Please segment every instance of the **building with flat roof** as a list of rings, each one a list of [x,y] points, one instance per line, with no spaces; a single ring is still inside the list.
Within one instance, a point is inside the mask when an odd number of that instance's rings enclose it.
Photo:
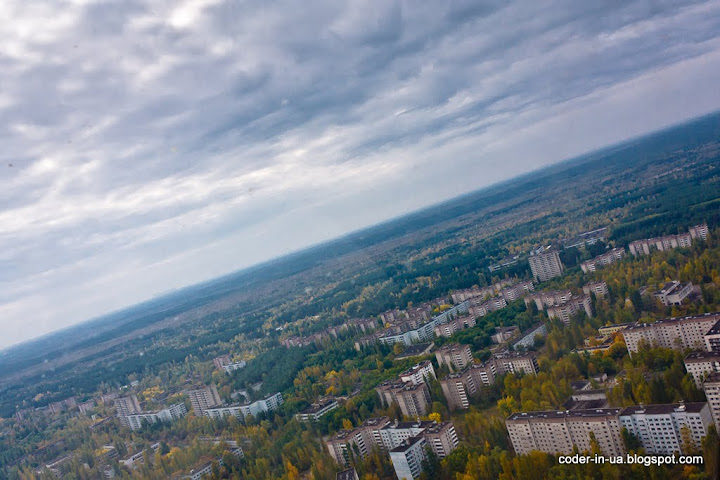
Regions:
[[[602,454],[606,456],[616,456],[624,454],[624,448],[621,437],[621,427],[618,418],[619,408],[603,409],[520,412],[513,414],[505,421],[514,450],[518,455],[527,454],[533,451],[539,451],[551,454],[561,454],[568,455],[573,452],[573,447],[577,447],[580,452],[591,450],[591,443],[590,433],[594,435],[600,447]]]
[[[436,376],[431,360],[426,360],[413,366],[399,375],[400,380],[404,382],[410,382],[414,384],[424,383],[431,378],[435,380]]]
[[[595,282],[590,282],[583,286],[583,292],[587,295],[594,294],[598,298],[602,298],[609,294],[609,290],[605,281],[593,281]]]
[[[715,372],[708,375],[703,384],[703,389],[707,399],[707,403],[711,413],[711,415],[717,431],[720,432],[720,373]]]
[[[564,303],[557,305],[547,307],[547,312],[548,318],[561,320],[565,325],[569,325],[573,316],[580,312],[585,312],[588,317],[593,317],[592,301],[589,295],[584,294],[584,295],[572,297]]]
[[[213,359],[213,363],[216,369],[221,370],[225,366],[231,363],[231,359],[229,354],[224,354]]]
[[[581,263],[581,268],[584,273],[592,273],[598,269],[616,262],[625,257],[625,249],[621,247],[619,248],[614,248],[590,260]]]
[[[689,228],[688,232],[682,234],[638,240],[630,243],[629,246],[630,253],[636,256],[649,255],[655,248],[659,251],[664,251],[680,247],[690,247],[693,241],[700,240],[705,241],[708,234],[708,229],[707,224],[701,224]]]
[[[687,429],[689,436],[685,436],[694,443],[694,448],[702,449],[702,440],[707,434],[708,428],[712,422],[712,416],[708,404],[704,402],[689,403],[648,405],[629,406],[623,409],[619,415],[620,424],[637,438],[647,453],[658,455],[670,455],[676,453],[687,453],[691,446],[683,444],[683,430]]]
[[[711,373],[720,372],[720,352],[693,352],[688,354],[684,361],[687,372],[692,375],[697,387],[701,388],[706,377]]]
[[[207,409],[222,405],[222,401],[217,391],[216,385],[211,385],[198,388],[190,389],[185,391],[186,395],[188,396],[193,409],[196,415],[200,416]]]
[[[467,316],[459,317],[451,320],[446,323],[435,326],[434,331],[435,335],[441,337],[450,337],[456,333],[465,329],[474,327],[476,324],[475,316],[469,315]]]
[[[126,418],[127,425],[130,429],[135,430],[140,429],[144,423],[152,424],[162,422],[171,422],[174,420],[184,417],[187,413],[187,411],[184,403],[178,403],[169,406],[167,408],[152,412],[143,412],[127,415]]]
[[[534,346],[536,337],[539,336],[544,337],[548,335],[547,326],[543,323],[538,324],[540,325],[536,325],[529,330],[523,333],[523,336],[513,344],[513,350],[522,349],[526,349]]]
[[[349,468],[351,469],[344,470],[336,473],[336,480],[359,480],[359,478],[357,472],[354,468]]]
[[[695,350],[703,349],[707,342],[705,336],[720,319],[720,313],[709,313],[701,315],[663,319],[650,323],[637,322],[626,327],[622,332],[630,356],[638,351],[638,346],[643,340],[649,344],[671,349],[682,350],[687,348]]]
[[[557,250],[552,249],[550,250],[546,250],[540,253],[532,252],[528,258],[533,277],[535,280],[542,282],[563,275],[564,267],[561,261]]]
[[[509,373],[519,373],[535,375],[538,373],[539,369],[535,353],[531,352],[502,352],[494,355],[489,362],[494,364],[498,375]]]
[[[472,352],[468,344],[451,343],[442,346],[436,350],[435,355],[439,366],[447,365],[450,371],[458,371],[462,369],[467,365],[473,361]]]
[[[704,336],[705,350],[715,352],[720,352],[720,315],[719,320],[708,330]]]
[[[529,308],[533,301],[538,311],[542,311],[547,307],[562,304],[571,299],[573,295],[571,290],[566,289],[564,290],[545,290],[529,295],[524,298],[525,305]]]
[[[120,422],[123,426],[129,427],[130,425],[127,416],[140,413],[141,409],[136,395],[132,395],[127,397],[119,397],[114,399],[113,402],[116,410],[116,414],[119,418]]]
[[[419,356],[423,356],[431,353],[434,346],[434,342],[428,342],[424,343],[414,344],[405,348],[405,349],[401,354],[394,356],[397,361]]]
[[[431,401],[429,389],[425,383],[415,384],[411,382],[393,381],[387,381],[379,385],[376,389],[384,406],[388,406],[393,403],[397,403],[402,411],[403,415],[410,417],[423,416],[428,413]]]
[[[653,293],[653,296],[666,306],[681,305],[684,299],[691,295],[693,292],[693,284],[690,282],[682,283],[678,281],[672,281],[664,284],[663,287]]]
[[[518,326],[511,326],[507,327],[496,327],[495,332],[491,337],[492,342],[498,344],[504,343],[519,333],[520,331]]]
[[[222,367],[222,368],[226,373],[230,374],[235,371],[243,368],[247,365],[246,361],[242,360],[238,360],[240,361],[234,361],[227,364]]]
[[[427,440],[422,436],[416,436],[406,440],[400,445],[390,451],[390,456],[396,475],[399,480],[411,480],[419,477],[422,470],[422,464],[427,458],[426,450],[427,444]]]
[[[333,399],[324,399],[312,404],[307,408],[295,415],[295,418],[302,422],[312,422],[316,421],[324,415],[338,407],[338,402]]]

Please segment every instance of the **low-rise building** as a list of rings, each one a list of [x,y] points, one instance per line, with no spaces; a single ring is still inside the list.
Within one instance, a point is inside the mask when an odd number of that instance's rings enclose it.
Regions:
[[[684,299],[691,295],[693,292],[693,284],[690,282],[682,283],[678,281],[672,281],[664,284],[663,287],[653,293],[653,296],[666,306],[681,305]]]
[[[688,453],[689,449],[694,448],[698,450],[702,448],[702,440],[707,434],[708,427],[712,422],[712,416],[707,403],[703,402],[698,403],[645,405],[625,407],[619,415],[620,424],[637,438],[647,453],[658,455],[671,455],[675,453]],[[683,445],[687,441],[691,441],[694,445]]]
[[[230,374],[235,371],[243,368],[247,365],[246,361],[242,360],[238,360],[240,361],[234,361],[227,364],[222,367],[222,368],[226,373]]]

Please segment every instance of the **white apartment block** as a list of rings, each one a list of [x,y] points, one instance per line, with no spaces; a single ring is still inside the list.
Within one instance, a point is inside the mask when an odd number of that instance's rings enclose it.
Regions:
[[[690,247],[693,240],[699,239],[704,241],[707,239],[708,231],[707,223],[689,228],[688,233],[639,240],[629,243],[629,250],[634,256],[649,255],[654,248],[660,251],[664,251],[680,247]]]
[[[447,365],[450,371],[459,371],[474,360],[469,345],[454,343],[451,344],[447,344],[436,350],[435,355],[439,366]]]
[[[298,421],[305,422],[312,422],[316,421],[324,415],[338,407],[339,405],[337,401],[333,399],[328,399],[311,404],[313,405],[298,413],[294,416]]]
[[[720,432],[720,373],[712,373],[704,380],[703,388],[706,395],[708,406],[717,432]]]
[[[132,396],[115,398],[113,402],[116,410],[116,414],[119,419],[121,424],[126,427],[131,427],[127,416],[140,413],[141,409],[136,395],[130,395]]]
[[[598,269],[616,262],[620,260],[625,256],[625,252],[624,248],[613,248],[613,249],[590,260],[586,261],[581,264],[581,268],[584,273],[592,273]]]
[[[427,440],[421,436],[417,436],[409,439],[390,451],[390,457],[398,480],[412,480],[419,477],[422,470],[422,464],[427,458],[425,450],[427,446]]]
[[[720,352],[692,352],[686,357],[684,361],[687,372],[692,375],[697,387],[701,388],[706,377],[712,373],[720,372]]]
[[[424,383],[431,378],[435,380],[436,376],[431,360],[426,360],[415,365],[399,375],[400,380],[404,382],[410,382],[416,385],[417,384]]]
[[[541,253],[534,253],[529,256],[529,262],[532,272],[533,278],[541,282],[546,281],[552,278],[563,275],[564,267],[560,259],[559,254],[556,250],[549,250]]]
[[[469,408],[470,401],[470,397],[475,395],[481,387],[493,384],[497,375],[497,367],[495,362],[492,360],[483,364],[477,364],[471,363],[463,370],[457,373],[449,374],[440,382],[443,393],[447,401],[450,410],[463,409]]]
[[[534,285],[532,281],[528,280],[516,284],[502,289],[500,292],[501,297],[508,303],[519,299],[524,297],[534,290]]]
[[[141,412],[125,416],[128,427],[133,430],[140,429],[145,422],[152,424],[160,422],[169,422],[184,417],[187,413],[187,411],[184,403],[177,403],[166,408],[155,412]]]
[[[605,281],[597,281],[595,282],[591,282],[583,286],[583,291],[586,295],[595,294],[596,298],[601,298],[609,294],[609,290]]]
[[[193,409],[196,415],[202,415],[205,410],[222,405],[222,401],[216,389],[215,385],[208,386],[184,391],[189,398]]]
[[[516,352],[512,353],[508,352],[496,354],[488,363],[493,362],[498,376],[507,373],[519,373],[536,375],[539,370],[539,368],[535,354],[531,352],[523,353]]]
[[[672,349],[683,350],[687,348],[695,350],[703,349],[706,344],[705,336],[720,319],[720,313],[709,313],[701,315],[658,320],[652,323],[635,323],[625,328],[622,333],[630,355],[637,352],[639,343],[643,340],[649,344]]]
[[[204,409],[202,414],[210,418],[221,418],[232,415],[236,417],[245,419],[250,415],[256,417],[261,413],[274,411],[284,402],[280,393],[275,393],[264,398],[248,404],[220,405],[215,406]]]
[[[695,447],[702,448],[702,440],[707,434],[708,428],[712,422],[712,416],[708,404],[703,402],[696,403],[678,404],[642,405],[627,407],[619,414],[619,419],[622,426],[639,439],[642,446],[648,454],[669,455],[676,453],[687,453],[686,446],[683,445],[683,429],[687,428]]]
[[[464,316],[466,317],[461,317],[451,320],[444,324],[437,325],[434,330],[435,335],[438,336],[447,338],[458,332],[468,328],[474,327],[476,324],[475,316]]]
[[[506,421],[506,426],[514,449],[517,454],[527,454],[532,451],[539,451],[551,454],[571,454],[575,445],[580,452],[591,450],[590,433],[594,435],[604,456],[616,456],[624,454],[624,447],[620,436],[621,427],[618,419],[619,407],[609,409],[597,409],[579,410],[520,412],[512,414]]]

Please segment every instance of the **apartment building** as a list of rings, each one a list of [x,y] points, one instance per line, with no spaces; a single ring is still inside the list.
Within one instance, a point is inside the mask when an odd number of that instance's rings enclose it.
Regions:
[[[678,281],[672,281],[664,284],[663,287],[653,293],[653,296],[661,302],[666,307],[674,305],[681,305],[684,299],[691,295],[693,292],[693,284],[690,282],[682,283]]]
[[[720,432],[720,373],[715,372],[708,375],[703,384],[703,389],[706,395],[708,406],[717,431]]]
[[[569,290],[546,290],[527,296],[524,300],[525,304],[528,309],[533,302],[539,311],[543,311],[546,307],[563,304],[570,300],[574,294]]]
[[[468,364],[473,362],[473,357],[469,345],[454,343],[444,345],[437,350],[436,349],[435,355],[439,366],[447,365],[450,371],[457,371],[461,370]]]
[[[708,428],[712,422],[712,415],[708,404],[704,402],[691,403],[646,405],[633,406],[624,408],[619,415],[620,424],[638,438],[642,446],[648,454],[669,455],[676,453],[687,453],[688,446],[683,444],[683,431],[686,427],[690,432],[689,436],[697,449],[702,449],[702,440],[707,434]]]
[[[583,292],[587,295],[594,294],[598,298],[602,298],[609,294],[609,290],[605,281],[597,281],[595,282],[591,282],[583,286]]]
[[[221,405],[205,408],[202,414],[210,418],[221,418],[232,415],[244,419],[250,415],[257,417],[259,414],[276,410],[284,402],[280,393],[276,393],[267,396],[260,400],[250,403],[245,404]]]
[[[130,429],[135,430],[140,429],[144,423],[154,424],[160,422],[169,422],[184,417],[187,413],[187,411],[184,403],[178,403],[169,406],[167,408],[152,412],[140,412],[125,416],[127,425]]]
[[[600,447],[602,454],[606,456],[616,456],[625,454],[620,432],[621,428],[618,415],[621,409],[617,408],[597,409],[550,411],[520,412],[513,414],[505,421],[514,450],[518,454],[527,454],[533,451],[539,451],[551,454],[571,454],[575,445],[580,452],[591,450],[590,439],[590,432],[594,435]]]
[[[687,372],[692,375],[697,387],[701,388],[706,377],[711,373],[720,372],[720,352],[692,352],[686,357],[684,361]]]
[[[312,404],[307,408],[295,415],[295,418],[302,422],[315,422],[324,415],[338,407],[339,405],[337,401],[333,399],[325,399]]]
[[[548,307],[546,311],[549,319],[560,319],[565,325],[569,325],[572,317],[578,313],[584,311],[588,317],[593,317],[592,302],[591,297],[585,294],[580,296],[572,297],[564,303]]]
[[[497,366],[495,361],[491,360],[485,363],[481,364],[470,363],[466,368],[459,372],[447,375],[440,383],[445,397],[448,403],[450,410],[463,409],[469,408],[470,397],[475,396],[481,387],[490,385],[494,383],[497,375]]]
[[[613,249],[590,260],[581,263],[581,268],[584,273],[592,273],[598,269],[616,262],[624,258],[625,254],[624,248],[613,248]]]
[[[399,375],[400,380],[404,382],[409,382],[416,384],[425,383],[429,378],[435,379],[436,375],[431,360],[426,360],[419,363],[410,368]]]
[[[709,313],[701,315],[664,319],[649,323],[642,323],[638,322],[625,328],[622,332],[626,345],[631,356],[638,351],[638,346],[641,341],[645,341],[650,345],[657,345],[661,347],[682,350],[687,348],[697,350],[703,349],[706,344],[705,336],[720,319],[720,313]]]
[[[476,324],[475,316],[464,316],[449,321],[443,324],[437,325],[434,330],[435,335],[447,338],[458,332],[468,328],[474,327]]]
[[[396,475],[399,480],[411,480],[419,477],[422,470],[422,464],[427,458],[426,450],[427,446],[427,440],[422,436],[417,436],[406,440],[400,445],[390,451],[390,456]]]
[[[530,329],[531,330],[525,332],[521,338],[512,345],[514,350],[520,349],[524,349],[529,348],[534,346],[536,337],[540,336],[544,337],[548,335],[547,326],[543,323],[535,326]]]
[[[499,310],[506,307],[507,303],[503,297],[493,297],[486,301],[481,303],[476,302],[473,300],[469,300],[470,304],[469,311],[470,315],[477,317],[481,317],[486,315],[494,311]]]
[[[535,353],[531,352],[522,353],[520,352],[503,352],[505,353],[495,354],[488,363],[493,362],[498,376],[507,373],[519,373],[536,375],[539,369]]]
[[[511,279],[506,279],[489,286],[478,288],[464,289],[455,291],[451,296],[455,304],[463,302],[472,298],[480,298],[481,302],[484,298],[488,298],[495,295],[500,292],[503,288],[511,286],[515,284],[515,280]]]
[[[431,449],[438,458],[443,459],[458,446],[459,441],[454,426],[452,422],[443,422],[431,424],[427,426],[422,433]]]
[[[116,414],[119,419],[121,424],[126,427],[130,427],[128,416],[135,414],[140,413],[141,409],[136,395],[132,395],[127,397],[119,397],[114,399],[113,403],[116,410]]]
[[[720,352],[720,319],[718,322],[713,325],[707,332],[704,336],[705,350],[715,352]]]
[[[654,248],[660,251],[664,251],[680,247],[690,247],[693,241],[698,239],[703,241],[707,240],[708,230],[707,224],[690,227],[688,233],[676,235],[670,235],[662,237],[651,238],[634,241],[629,244],[629,250],[634,256],[649,255]]]
[[[507,303],[517,300],[526,296],[530,294],[530,292],[534,291],[534,285],[531,280],[519,282],[511,286],[503,288],[500,292],[500,295]]]
[[[397,403],[399,406],[403,415],[410,417],[423,416],[427,414],[431,400],[429,390],[425,383],[413,384],[411,382],[393,381],[388,381],[379,385],[376,389],[384,406],[388,406],[393,403]]]
[[[516,255],[508,257],[501,260],[496,264],[490,265],[488,268],[491,273],[502,269],[518,263],[520,255]]]
[[[532,252],[528,259],[532,273],[534,279],[541,282],[563,275],[564,267],[560,259],[558,251],[554,250],[545,250],[542,252]]]
[[[520,333],[519,327],[515,326],[508,327],[496,327],[495,332],[491,337],[491,341],[494,343],[500,344],[504,343],[516,335]]]
[[[220,398],[215,385],[212,385],[188,390],[184,391],[189,398],[193,410],[197,416],[202,415],[205,410],[222,405],[222,401]]]
[[[240,361],[234,361],[227,364],[222,367],[222,368],[226,373],[230,374],[235,371],[243,368],[246,367],[247,363],[243,360],[238,360]]]

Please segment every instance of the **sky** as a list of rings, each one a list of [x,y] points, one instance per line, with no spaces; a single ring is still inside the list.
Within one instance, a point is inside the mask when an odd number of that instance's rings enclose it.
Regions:
[[[350,1],[185,0],[49,1],[2,0],[0,8],[0,348],[8,346],[153,297],[257,263],[589,151],[720,109],[720,2],[648,1]]]

